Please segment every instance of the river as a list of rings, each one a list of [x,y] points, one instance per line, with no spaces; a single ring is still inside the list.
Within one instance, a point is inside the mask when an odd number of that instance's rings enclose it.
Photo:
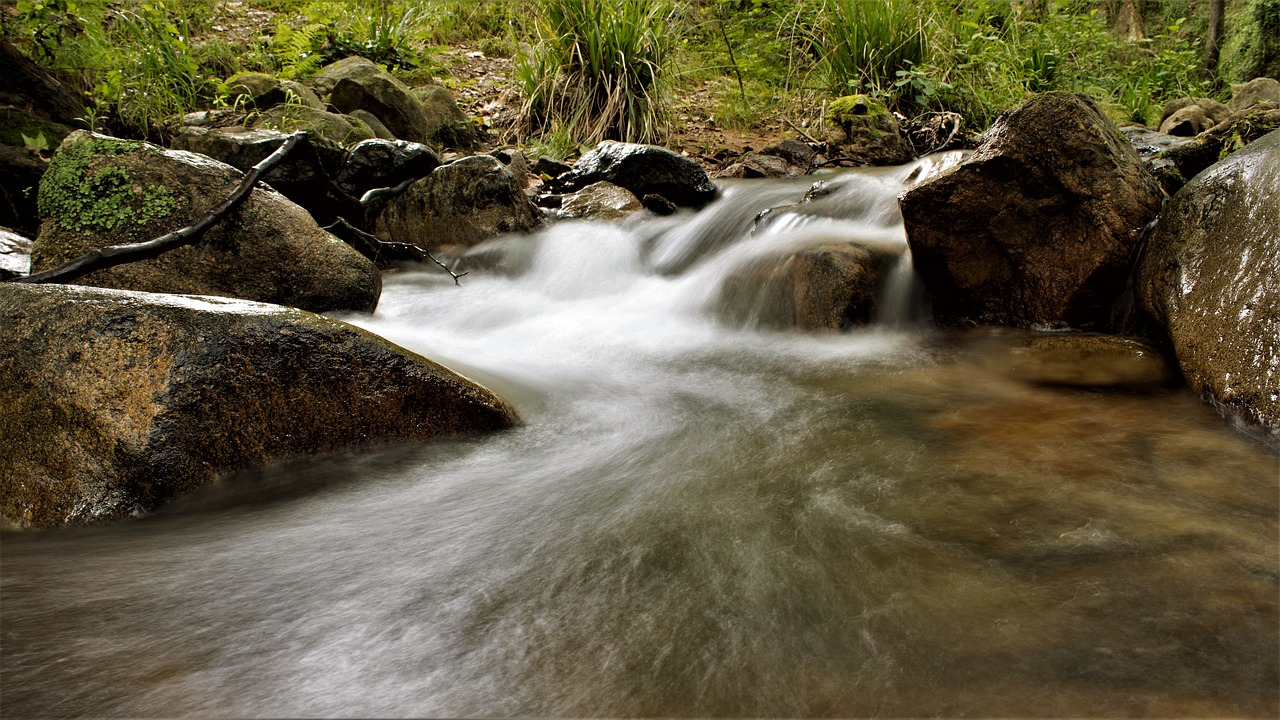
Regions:
[[[1277,716],[1280,678],[1280,457],[1182,389],[1110,391],[1031,384],[1001,371],[984,350],[999,333],[931,328],[905,260],[889,282],[875,324],[841,333],[803,334],[778,328],[767,301],[726,307],[719,288],[728,274],[780,246],[836,236],[904,247],[894,199],[912,177],[955,161],[945,156],[902,168],[833,173],[830,199],[756,220],[759,211],[799,199],[813,179],[729,183],[724,198],[702,213],[613,225],[562,223],[532,238],[494,242],[457,286],[438,270],[389,273],[378,313],[347,319],[484,383],[518,407],[523,425],[495,436],[302,460],[232,477],[136,521],[100,528],[4,535],[0,551],[0,706],[5,717],[855,716]]]

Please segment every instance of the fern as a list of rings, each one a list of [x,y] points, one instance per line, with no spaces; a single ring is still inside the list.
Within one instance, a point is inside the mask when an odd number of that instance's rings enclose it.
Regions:
[[[323,48],[332,33],[332,26],[327,23],[313,22],[296,29],[284,23],[279,23],[272,45],[272,51],[281,65],[281,76],[292,79],[302,79],[316,73],[324,63]]]

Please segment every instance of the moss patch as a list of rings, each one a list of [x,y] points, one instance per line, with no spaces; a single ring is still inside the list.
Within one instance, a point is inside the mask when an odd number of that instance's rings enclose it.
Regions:
[[[55,155],[41,183],[38,198],[38,211],[41,217],[50,219],[66,230],[76,232],[109,232],[129,224],[139,227],[172,214],[178,205],[171,191],[160,185],[136,183],[125,168],[118,165],[99,166],[95,161],[100,158],[120,156],[145,151],[143,147],[135,143],[105,138],[92,138],[64,145]]]
[[[853,95],[839,98],[831,102],[828,108],[828,118],[839,124],[846,125],[855,121],[854,119],[862,116],[887,114],[888,110],[886,106],[864,95]]]
[[[25,147],[24,136],[34,139],[42,134],[50,148],[56,148],[66,136],[72,132],[72,128],[58,123],[36,117],[19,109],[7,107],[0,107],[0,144],[18,147]]]

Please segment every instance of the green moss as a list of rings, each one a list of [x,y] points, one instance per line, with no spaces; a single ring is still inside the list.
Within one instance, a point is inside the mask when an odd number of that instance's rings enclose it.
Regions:
[[[15,108],[0,108],[0,144],[23,148],[25,144],[23,137],[35,138],[43,134],[50,148],[56,148],[65,137],[72,132],[72,128],[58,123],[42,119]]]
[[[40,217],[54,220],[65,230],[77,232],[109,232],[130,224],[140,227],[174,213],[178,201],[168,189],[160,185],[144,185],[134,182],[126,168],[120,165],[94,166],[97,158],[121,156],[144,151],[144,146],[131,142],[102,138],[91,138],[62,147],[55,155],[41,183],[37,204]]]
[[[887,107],[881,103],[874,100],[865,95],[852,95],[838,98],[830,103],[828,107],[828,118],[835,122],[843,125],[854,122],[854,118],[871,115],[880,115],[888,113]]]

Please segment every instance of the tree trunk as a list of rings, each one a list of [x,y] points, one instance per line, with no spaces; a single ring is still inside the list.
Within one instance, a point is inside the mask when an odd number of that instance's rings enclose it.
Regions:
[[[1116,34],[1136,42],[1142,40],[1144,36],[1144,32],[1142,16],[1135,4],[1134,0],[1124,0],[1118,9],[1113,29]]]
[[[1208,76],[1215,76],[1219,60],[1221,40],[1224,27],[1224,10],[1225,0],[1210,0],[1210,12],[1208,32],[1206,43],[1205,71]]]

